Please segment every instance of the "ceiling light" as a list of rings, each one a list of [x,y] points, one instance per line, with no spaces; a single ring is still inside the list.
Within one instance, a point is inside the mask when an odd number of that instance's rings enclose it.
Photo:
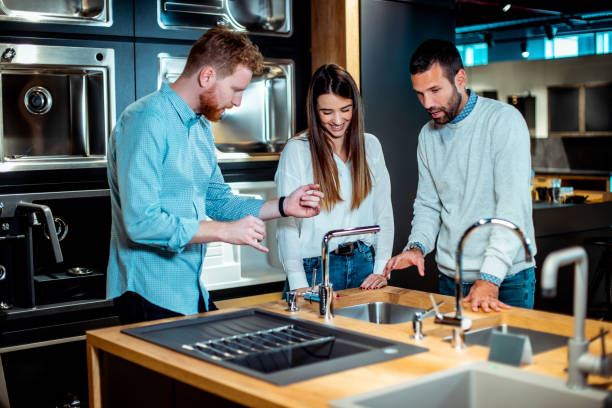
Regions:
[[[527,49],[527,43],[525,42],[521,42],[521,56],[524,58],[528,58],[529,56],[529,52]]]
[[[510,4],[512,3],[507,3],[502,7],[502,11],[504,12],[508,12],[510,9],[512,5]]]

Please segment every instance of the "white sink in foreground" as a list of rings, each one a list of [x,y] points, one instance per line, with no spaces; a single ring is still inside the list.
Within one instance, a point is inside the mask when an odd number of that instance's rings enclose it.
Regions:
[[[456,408],[565,408],[612,407],[612,398],[608,392],[594,389],[576,390],[569,389],[563,379],[546,376],[522,370],[518,368],[496,363],[480,362],[466,365],[424,376],[414,380],[383,389],[332,401],[331,406],[341,408],[359,407],[394,408],[398,407],[441,408],[451,407]]]

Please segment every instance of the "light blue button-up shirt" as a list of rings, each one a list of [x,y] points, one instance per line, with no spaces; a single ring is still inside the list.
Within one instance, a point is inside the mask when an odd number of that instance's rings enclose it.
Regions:
[[[180,96],[165,84],[161,90],[134,102],[122,113],[109,140],[108,165],[108,178],[111,192],[112,222],[109,263],[107,277],[107,298],[113,298],[132,290],[160,307],[187,315],[197,313],[200,290],[208,306],[208,292],[199,283],[199,276],[207,245],[187,245],[198,231],[199,223],[208,217],[222,221],[231,221],[250,215],[258,216],[263,200],[234,196],[224,181],[217,162],[210,122],[193,111]]]

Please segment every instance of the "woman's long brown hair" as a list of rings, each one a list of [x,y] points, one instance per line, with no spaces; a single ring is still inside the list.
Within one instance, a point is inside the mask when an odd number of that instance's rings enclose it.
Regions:
[[[361,100],[357,86],[354,80],[346,70],[335,64],[329,64],[319,67],[313,75],[310,83],[307,100],[307,116],[309,131],[309,139],[315,184],[320,184],[320,189],[325,195],[322,205],[326,211],[330,211],[338,202],[342,201],[337,167],[333,155],[333,147],[332,142],[325,129],[320,122],[317,110],[317,101],[319,96],[323,94],[331,94],[352,100],[353,107],[352,117],[345,140],[352,172],[352,191],[351,210],[356,210],[372,190],[372,180],[366,157],[363,120]]]

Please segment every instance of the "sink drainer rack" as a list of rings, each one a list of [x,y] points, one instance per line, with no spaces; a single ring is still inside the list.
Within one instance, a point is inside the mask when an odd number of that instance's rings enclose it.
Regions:
[[[287,352],[295,348],[300,348],[334,342],[335,336],[321,336],[311,332],[303,328],[299,328],[295,325],[291,324],[275,328],[257,331],[188,344],[183,344],[181,347],[187,350],[199,352],[215,360],[224,361],[247,357],[252,357],[262,353]]]

